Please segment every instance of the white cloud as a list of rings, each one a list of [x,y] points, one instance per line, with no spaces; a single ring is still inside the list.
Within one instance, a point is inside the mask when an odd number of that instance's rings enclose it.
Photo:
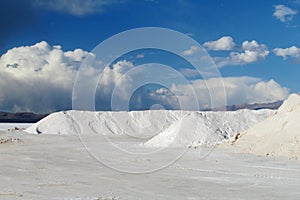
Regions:
[[[272,51],[276,54],[275,55],[283,57],[285,59],[289,58],[287,57],[296,58],[300,58],[300,48],[297,48],[296,46],[292,46],[288,48],[276,48]]]
[[[228,36],[225,36],[215,41],[209,41],[204,43],[203,46],[209,50],[217,50],[215,51],[224,50],[233,50],[235,46],[235,42],[234,44],[232,37]]]
[[[74,15],[81,16],[96,13],[102,13],[105,9],[108,6],[112,4],[120,3],[123,1],[113,0],[34,0],[34,4],[39,7],[42,7],[48,9],[53,10],[57,12],[68,13]]]
[[[70,104],[70,98],[73,85],[73,81],[77,70],[83,60],[89,53],[79,49],[73,51],[63,52],[60,46],[51,46],[46,42],[43,41],[32,46],[25,46],[11,49],[5,54],[1,56],[0,63],[0,110],[20,111],[24,111],[47,112],[60,109],[66,109]]]
[[[294,15],[295,15],[299,12],[296,10],[294,10],[284,5],[275,5],[274,7],[275,9],[273,15],[275,17],[282,22],[287,22],[292,20]]]
[[[251,42],[247,41],[242,42],[241,51],[231,51],[227,57],[215,57],[213,58],[218,66],[218,67],[222,67],[230,65],[243,65],[256,62],[260,60],[264,59],[269,55],[269,51],[266,45],[262,44],[259,44],[257,41],[253,40]],[[212,50],[226,50],[230,51],[231,50],[238,49],[237,45],[233,41],[232,37],[228,36],[224,36],[218,40],[206,42],[202,45],[207,48],[205,49]]]
[[[129,83],[127,78],[126,80],[125,77],[121,77],[134,67],[133,63],[125,60],[121,61],[119,61],[112,66],[113,67],[108,67],[108,66],[104,68],[103,73],[100,80],[98,88],[99,88],[98,93],[99,94],[103,97],[103,95],[105,96],[109,96],[112,92],[114,88],[116,83],[118,83],[120,88],[120,86],[123,87],[123,91]]]
[[[190,49],[186,50],[182,52],[182,55],[187,56],[195,54],[199,49],[199,47],[195,46],[191,46]]]
[[[43,41],[33,45],[14,48],[10,50],[5,54],[1,56],[0,63],[0,110],[17,112],[21,111],[50,112],[57,110],[71,109],[71,99],[73,86],[76,74],[82,62],[87,56],[92,54],[80,49],[64,52],[60,46],[50,46],[47,42]],[[98,93],[105,97],[112,89],[115,82],[126,72],[133,66],[132,63],[125,61],[119,61],[111,67],[106,67],[100,83],[103,87],[99,87]],[[96,72],[92,69],[89,69],[91,74]]]
[[[59,110],[71,109],[71,100],[74,81],[77,72],[83,60],[89,55],[94,55],[80,49],[64,52],[60,46],[51,46],[45,41],[33,45],[14,48],[10,50],[5,54],[1,56],[0,63],[0,110],[13,111],[15,112],[20,111],[48,112]],[[282,99],[286,97],[288,93],[288,89],[281,86],[273,80],[267,81],[263,81],[259,79],[250,77],[232,77],[223,79],[227,95],[228,104],[232,104],[271,101]],[[96,100],[100,108],[110,108],[104,106],[110,106],[110,98],[112,91],[116,85],[121,88],[118,97],[125,98],[129,95],[123,95],[123,93],[140,79],[144,79],[142,75],[149,77],[161,73],[156,79],[165,80],[165,72],[151,70],[147,72],[139,71],[139,67],[135,68],[133,63],[124,60],[116,63],[112,66],[105,67],[97,89]],[[191,99],[194,94],[189,85],[179,84],[178,81],[176,85],[171,83],[171,92],[162,89],[148,94],[146,90],[140,95],[144,95],[148,104],[152,102],[162,102],[167,105],[173,105],[169,108],[175,108],[178,103],[173,94],[177,94],[186,105],[190,105]],[[210,105],[209,98],[206,87],[207,82],[211,90],[217,96],[222,93],[223,89],[220,79],[213,78],[206,81],[198,80],[191,81],[193,87],[197,95],[202,108],[205,108]],[[243,42],[243,49],[249,51],[256,51],[262,46],[254,42]],[[194,70],[181,69],[180,72],[190,77],[194,77],[198,73]],[[128,72],[133,72],[128,76],[122,76]],[[90,73],[97,73],[91,69]],[[215,106],[222,103],[220,100]],[[254,60],[249,58],[249,62]],[[147,105],[147,103],[140,105]]]
[[[284,99],[288,96],[289,92],[289,88],[282,87],[276,82],[274,80],[264,81],[260,79],[252,77],[227,77],[222,79],[218,78],[212,78],[205,81],[203,80],[196,80],[192,82],[193,92],[189,85],[175,85],[171,88],[171,92],[175,94],[177,98],[169,94],[171,93],[164,90],[157,90],[156,95],[152,94],[153,98],[158,98],[161,100],[168,101],[169,104],[176,106],[178,105],[178,101],[187,106],[192,100],[194,91],[197,95],[199,102],[200,108],[203,109],[214,107],[224,106],[223,101],[222,95],[225,88],[227,99],[227,105],[231,105],[247,103],[262,102],[271,102]],[[210,91],[216,99],[214,101],[215,105],[212,106],[210,100]],[[208,91],[207,86],[211,86]]]
[[[221,67],[231,65],[243,65],[256,62],[260,60],[264,59],[269,55],[269,51],[266,45],[257,43],[257,41],[253,40],[250,42],[245,40],[242,44],[242,52],[230,52],[229,56],[227,57],[218,57],[214,58],[214,59],[219,67]]]

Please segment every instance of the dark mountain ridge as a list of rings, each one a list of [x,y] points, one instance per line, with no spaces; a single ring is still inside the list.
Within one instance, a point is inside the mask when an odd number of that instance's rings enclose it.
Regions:
[[[38,114],[30,112],[11,113],[9,113],[11,112],[0,112],[0,122],[7,123],[34,123],[40,120],[48,115],[49,114]]]
[[[242,109],[256,110],[265,109],[270,109],[274,110],[279,108],[282,105],[283,101],[278,101],[274,102],[266,103],[261,103],[243,104],[233,105],[222,107],[211,109],[203,110],[206,111],[234,111]]]

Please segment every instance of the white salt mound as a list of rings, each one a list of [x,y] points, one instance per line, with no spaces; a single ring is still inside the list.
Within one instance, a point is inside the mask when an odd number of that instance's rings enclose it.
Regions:
[[[28,128],[27,132],[38,134],[51,134],[74,135],[82,134],[86,135],[90,134],[115,135],[127,135],[131,137],[142,138],[147,141],[143,146],[152,147],[177,146],[195,146],[206,145],[210,146],[228,139],[252,126],[257,123],[265,119],[276,111],[269,110],[261,110],[257,111],[251,110],[245,110],[222,112],[203,112],[179,111],[157,110],[152,110],[148,111],[116,112],[99,112],[77,111],[70,111],[54,113],[50,115]]]
[[[41,134],[58,134],[65,135],[92,134],[115,135],[123,135],[146,136],[152,136],[153,133],[157,133],[170,126],[171,123],[180,118],[183,114],[179,111],[162,111],[158,110],[146,111],[120,112],[101,112],[79,111],[72,110],[68,111],[54,113],[34,124],[30,127],[26,129],[27,132]]]
[[[167,129],[151,139],[145,143],[145,146],[159,147],[170,146],[184,146],[188,145],[193,147],[200,146],[211,146],[220,142],[228,140],[236,135],[236,134],[244,131],[255,124],[265,119],[274,113],[274,111],[268,110],[237,110],[239,111],[216,112],[191,112],[182,118],[176,121]]]
[[[280,156],[287,157],[293,159],[300,158],[300,96],[296,94],[291,94],[287,100],[285,100],[283,104],[274,115],[259,123],[255,125],[242,134],[240,138],[233,144],[236,146],[236,151],[241,152],[253,153],[259,155],[276,156]]]

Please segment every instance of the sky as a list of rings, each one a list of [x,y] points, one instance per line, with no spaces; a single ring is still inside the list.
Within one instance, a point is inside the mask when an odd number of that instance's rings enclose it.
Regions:
[[[218,96],[225,88],[227,105],[260,102],[269,102],[285,99],[290,93],[298,93],[300,89],[298,82],[300,75],[300,0],[243,1],[231,0],[202,0],[198,1],[188,0],[138,0],[11,0],[0,2],[0,111],[21,112],[27,111],[41,113],[72,109],[72,94],[75,78],[81,64],[93,51],[97,45],[114,35],[130,29],[146,27],[160,27],[174,30],[187,35],[200,44],[212,58],[217,67],[222,79],[222,87],[220,83],[220,78],[210,78],[204,81],[202,76],[185,60],[171,53],[153,49],[138,50],[127,54],[116,60],[104,70],[104,74],[98,84],[95,96],[95,110],[111,110],[111,95],[120,77],[141,64],[155,62],[167,65],[178,71],[188,80],[188,84],[170,82],[171,88],[162,87],[158,84],[146,85],[138,89],[130,96],[119,96],[116,105],[121,101],[129,101],[129,110],[138,110],[149,109],[158,104],[167,109],[179,109],[180,103],[187,104],[191,101],[190,97],[195,93],[200,109],[216,106],[222,106]],[[163,77],[167,78],[169,72],[165,71],[161,73],[153,70],[151,76]],[[126,91],[133,82],[125,79],[122,83],[122,91]],[[182,53],[190,56],[199,50],[192,46]],[[207,84],[212,87],[213,95],[209,94],[205,88]],[[134,76],[138,77],[146,72],[141,70]],[[211,96],[215,97],[215,104],[211,103]]]

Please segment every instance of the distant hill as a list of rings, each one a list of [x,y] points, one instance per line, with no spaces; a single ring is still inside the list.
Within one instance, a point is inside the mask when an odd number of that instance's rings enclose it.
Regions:
[[[274,102],[266,103],[261,103],[245,104],[231,105],[229,106],[216,108],[212,109],[207,109],[203,111],[234,111],[242,109],[256,110],[265,109],[270,109],[274,110],[279,108],[282,105],[283,101],[278,101]]]
[[[13,113],[5,112],[0,112],[0,122],[11,123],[34,123],[40,120],[48,115],[49,114],[37,114],[30,112]]]

